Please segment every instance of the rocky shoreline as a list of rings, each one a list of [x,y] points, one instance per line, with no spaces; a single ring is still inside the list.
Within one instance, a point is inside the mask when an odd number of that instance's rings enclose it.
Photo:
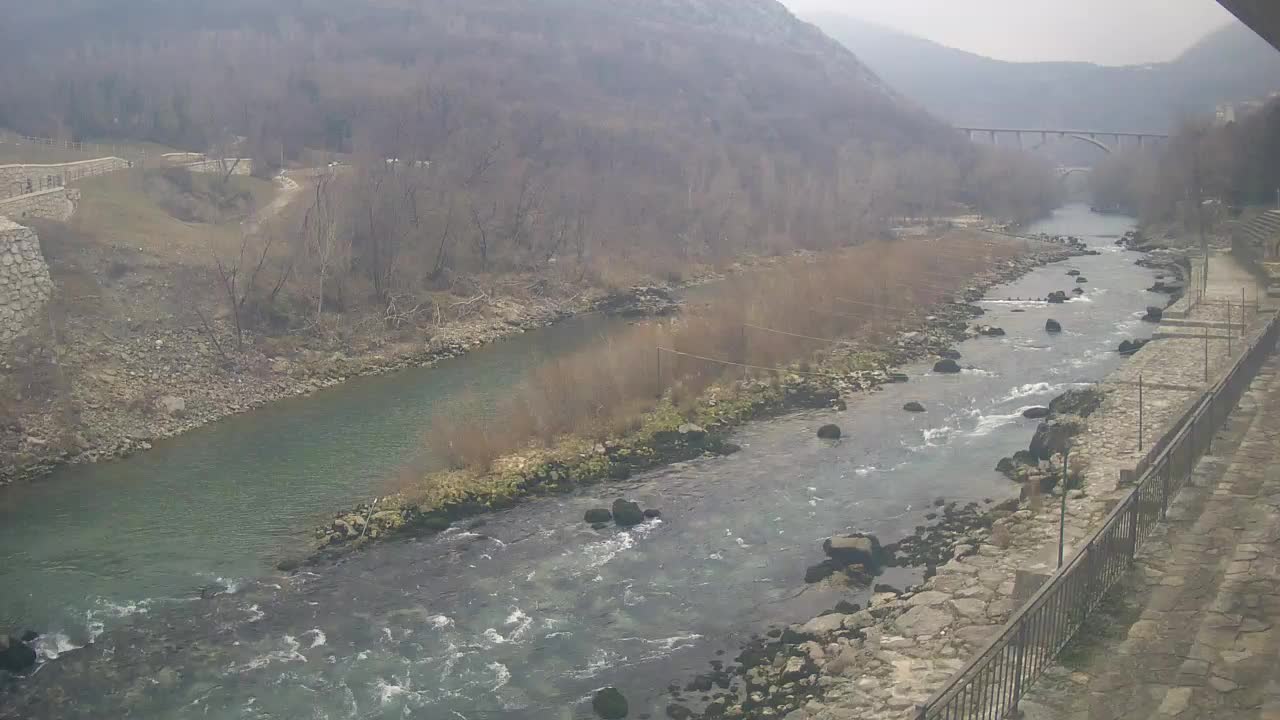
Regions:
[[[682,687],[673,685],[666,716],[677,719],[752,718],[843,720],[904,717],[937,686],[949,679],[1041,582],[1028,575],[1028,584],[1020,584],[1023,567],[1041,567],[1021,557],[1056,534],[1056,525],[1046,522],[1045,496],[1054,497],[1047,512],[1054,515],[1060,502],[1074,519],[1106,511],[1084,486],[1088,460],[1066,462],[1067,452],[1090,427],[1090,418],[1104,408],[1114,415],[1122,414],[1106,404],[1110,392],[1096,388],[1070,390],[1049,403],[1027,450],[999,461],[996,469],[1022,485],[1021,497],[997,504],[990,500],[962,505],[939,498],[926,526],[917,526],[912,534],[881,549],[877,539],[867,537],[862,543],[883,553],[878,565],[920,568],[923,580],[904,590],[876,584],[867,609],[846,601],[809,621],[754,636],[730,665],[712,663],[712,671]],[[1184,254],[1144,243],[1140,233],[1130,233],[1116,243],[1145,254],[1136,264],[1169,272],[1152,291],[1168,293],[1175,303],[1185,286],[1188,265]],[[838,568],[833,581],[867,588],[874,581],[877,567],[858,557],[851,573]],[[843,540],[836,536],[824,543],[825,565],[833,563],[832,544]],[[807,580],[829,582],[830,571],[812,575]]]
[[[357,378],[434,365],[496,341],[596,311],[626,317],[671,314],[680,304],[671,287],[641,286],[624,291],[584,293],[568,299],[547,299],[529,304],[498,304],[495,316],[443,325],[427,342],[390,344],[353,354],[297,348],[276,349],[274,339],[246,334],[244,351],[233,354],[234,367],[211,360],[217,354],[206,332],[197,328],[140,330],[124,339],[89,327],[73,327],[69,335],[103,335],[111,346],[81,358],[53,357],[36,343],[16,347],[11,358],[0,360],[0,371],[44,363],[82,366],[94,382],[93,390],[76,388],[70,401],[80,419],[78,430],[67,432],[60,412],[34,413],[0,426],[0,487],[16,482],[39,480],[66,465],[110,461],[151,449],[153,443],[288,398],[308,395]],[[236,342],[228,329],[219,330],[219,344],[231,349]],[[109,354],[117,367],[94,367],[93,360]],[[140,396],[132,390],[139,385],[147,388]]]
[[[319,548],[304,560],[286,562],[283,569],[330,560],[365,544],[391,538],[438,532],[460,519],[509,506],[525,496],[570,492],[576,487],[629,477],[632,473],[706,454],[728,454],[737,448],[727,441],[728,432],[745,422],[800,409],[843,405],[843,395],[907,380],[900,367],[932,356],[954,363],[958,357],[953,345],[983,332],[971,323],[985,312],[972,303],[982,298],[989,287],[1014,280],[1034,268],[1092,252],[1075,238],[1047,238],[1031,253],[1008,260],[975,277],[953,300],[927,308],[923,330],[903,330],[888,347],[862,348],[850,343],[836,348],[816,373],[783,375],[775,383],[749,379],[709,390],[690,413],[680,413],[666,404],[647,417],[641,430],[614,442],[569,441],[557,448],[502,460],[488,474],[441,473],[432,485],[445,489],[424,500],[410,501],[400,497],[385,498],[336,513],[333,520],[315,530]]]

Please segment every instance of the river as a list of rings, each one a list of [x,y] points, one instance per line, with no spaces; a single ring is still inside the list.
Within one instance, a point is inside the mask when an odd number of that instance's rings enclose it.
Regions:
[[[69,469],[65,476],[9,492],[0,519],[0,609],[7,624],[57,629],[41,640],[46,656],[76,646],[0,697],[0,717],[313,718],[565,718],[590,716],[583,699],[603,684],[621,687],[636,713],[663,714],[666,686],[731,657],[745,637],[770,625],[804,620],[840,600],[833,590],[803,584],[804,567],[821,559],[820,540],[836,532],[858,529],[892,542],[922,523],[935,497],[966,501],[1015,496],[1018,488],[992,470],[996,460],[1026,446],[1035,424],[1019,414],[1077,384],[1098,381],[1123,360],[1113,351],[1121,340],[1151,334],[1138,317],[1165,298],[1144,292],[1154,275],[1112,244],[1133,222],[1072,204],[1029,231],[1081,236],[1103,254],[1048,266],[992,291],[983,322],[1005,328],[1006,337],[969,340],[958,347],[969,370],[957,376],[933,376],[927,366],[908,368],[911,381],[857,397],[846,412],[811,412],[750,424],[734,438],[745,450],[731,457],[695,460],[566,496],[534,499],[436,537],[383,544],[330,567],[289,576],[268,571],[272,559],[317,512],[350,502],[415,448],[432,412],[448,411],[463,399],[487,408],[538,355],[562,351],[609,329],[598,317],[529,334],[436,367],[370,379],[219,423],[119,463]],[[591,530],[581,514],[620,495],[663,510],[663,518],[630,530]],[[1057,306],[997,301],[1072,289],[1071,267],[1088,277],[1085,296]],[[839,423],[848,437],[835,445],[813,438],[816,425]],[[1042,330],[1048,316],[1061,322],[1066,332],[1051,337]],[[917,416],[900,410],[909,399],[924,403],[929,412]]]

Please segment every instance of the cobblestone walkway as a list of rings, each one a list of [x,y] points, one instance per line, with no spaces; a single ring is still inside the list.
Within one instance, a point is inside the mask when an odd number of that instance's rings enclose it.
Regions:
[[[1206,457],[1169,512],[1169,520],[1141,553],[1128,581],[1117,589],[1119,603],[1089,622],[1117,627],[1111,639],[1084,643],[1065,655],[1068,666],[1053,668],[1022,703],[1027,720],[1084,720],[1190,718],[1280,720],[1280,526],[1280,363],[1274,357],[1263,369],[1214,444],[1219,455]]]

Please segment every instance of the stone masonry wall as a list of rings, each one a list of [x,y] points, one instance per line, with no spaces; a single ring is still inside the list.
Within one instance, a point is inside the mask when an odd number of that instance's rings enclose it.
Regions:
[[[252,175],[253,161],[249,158],[226,158],[221,160],[205,160],[181,165],[190,172],[207,173],[225,173],[229,168],[232,175]]]
[[[39,317],[51,295],[53,287],[48,268],[42,254],[36,233],[30,228],[17,224],[6,218],[0,216],[0,348],[26,332]]]
[[[131,167],[132,161],[117,157],[106,157],[89,160],[56,164],[34,164],[0,165],[0,198],[29,194],[43,190],[64,186],[77,180]]]
[[[66,220],[71,216],[73,209],[72,195],[78,196],[78,190],[64,187],[53,188],[10,198],[0,199],[0,216],[6,216],[15,220],[35,217],[57,220]]]

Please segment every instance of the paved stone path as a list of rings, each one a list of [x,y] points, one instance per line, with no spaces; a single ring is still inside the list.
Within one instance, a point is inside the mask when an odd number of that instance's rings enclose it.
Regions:
[[[1027,720],[1083,720],[1193,718],[1280,720],[1280,519],[1280,360],[1271,358],[1216,441],[1217,456],[1207,456],[1170,510],[1169,521],[1140,553],[1134,572],[1117,590],[1128,606],[1118,639],[1084,646],[1081,666],[1053,668],[1022,703]]]

